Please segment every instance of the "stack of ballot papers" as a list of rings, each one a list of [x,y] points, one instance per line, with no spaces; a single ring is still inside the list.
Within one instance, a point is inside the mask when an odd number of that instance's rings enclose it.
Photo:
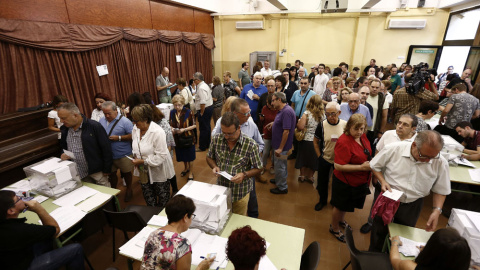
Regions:
[[[176,194],[181,194],[192,199],[196,206],[196,210],[194,213],[196,216],[192,223],[192,228],[197,228],[210,233],[218,233],[224,226],[228,218],[231,207],[231,198],[229,189],[225,187],[196,181],[190,181]]]
[[[60,233],[58,234],[61,234],[67,230],[81,220],[87,214],[74,206],[66,206],[64,207],[60,207],[51,212],[50,214],[57,222],[60,228]],[[41,224],[41,221],[38,222]]]
[[[425,246],[426,243],[421,242],[417,242],[400,236],[400,240],[402,243],[401,247],[400,245],[399,248],[399,252],[403,254],[404,256],[408,257],[412,256],[417,257],[420,251],[420,247],[423,246]]]

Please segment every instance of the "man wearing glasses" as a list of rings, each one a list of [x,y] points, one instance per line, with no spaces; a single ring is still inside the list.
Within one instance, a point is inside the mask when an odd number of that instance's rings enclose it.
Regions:
[[[77,243],[68,245],[59,249],[51,250],[52,240],[57,236],[60,231],[59,225],[36,200],[24,201],[17,197],[13,191],[7,190],[0,190],[0,260],[2,263],[2,269],[58,269],[64,265],[69,269],[84,269],[83,254],[83,250],[81,245]],[[31,224],[26,223],[26,218],[18,218],[19,214],[27,209],[37,214],[43,225]]]
[[[206,159],[207,163],[212,169],[213,173],[217,175],[217,184],[230,188],[232,192],[232,210],[234,214],[247,215],[248,205],[250,194],[253,190],[253,177],[261,172],[262,167],[263,169],[258,145],[255,141],[242,133],[240,129],[240,123],[238,117],[232,112],[226,112],[221,119],[221,133],[215,135],[212,139]],[[230,180],[218,174],[221,172],[225,172],[233,176]]]
[[[431,231],[435,230],[438,222],[446,196],[451,193],[448,162],[444,157],[440,155],[440,151],[443,147],[444,143],[443,139],[439,133],[435,131],[422,131],[417,134],[414,142],[401,142],[388,145],[373,158],[370,162],[373,174],[381,182],[381,188],[383,192],[395,189],[402,191],[404,193],[399,200],[400,204],[394,216],[393,222],[408,226],[415,227],[423,206],[423,198],[433,192],[433,208],[426,224],[426,230]],[[384,225],[380,212],[374,218],[370,241],[370,251],[374,251],[381,252],[385,238],[388,233],[388,226]]]
[[[341,110],[340,119],[342,119],[346,121],[348,121],[351,116],[352,115],[356,113],[360,113],[364,115],[366,118],[367,122],[367,126],[370,127],[373,125],[372,122],[372,118],[369,110],[365,105],[361,104],[360,95],[357,93],[351,93],[348,97],[348,103],[344,103],[340,105]]]

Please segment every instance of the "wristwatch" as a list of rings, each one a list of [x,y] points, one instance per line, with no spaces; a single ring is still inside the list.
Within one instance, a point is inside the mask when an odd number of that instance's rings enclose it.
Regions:
[[[243,172],[244,178],[248,178],[247,172]]]
[[[121,141],[121,136],[119,136],[119,141]]]
[[[441,215],[442,211],[443,213],[442,208],[438,207],[432,207],[432,212],[434,210],[438,210],[440,213]]]

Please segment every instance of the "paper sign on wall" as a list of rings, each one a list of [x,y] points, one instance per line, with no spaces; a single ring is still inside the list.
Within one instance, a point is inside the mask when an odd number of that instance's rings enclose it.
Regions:
[[[108,72],[107,65],[105,64],[103,65],[97,66],[96,69],[97,67],[97,71],[99,75],[99,76],[103,76],[109,74]]]
[[[182,62],[182,58],[181,55],[176,55],[176,62]]]

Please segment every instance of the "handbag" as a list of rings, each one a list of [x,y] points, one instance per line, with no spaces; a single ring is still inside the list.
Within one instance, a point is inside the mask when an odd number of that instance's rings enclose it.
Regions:
[[[177,135],[176,148],[188,148],[194,145],[194,137],[193,132],[188,131]],[[181,128],[181,122],[179,116],[175,114],[175,115],[177,122],[177,128]],[[188,118],[190,114],[187,112],[184,117],[185,121],[185,126],[189,126]],[[187,135],[188,132],[191,135]]]
[[[305,135],[307,130],[305,128],[301,130],[300,130],[297,128],[295,128],[294,134],[295,138],[297,141],[301,141],[304,140]],[[299,108],[303,108],[303,106],[305,102],[307,96],[308,96],[310,89],[306,92],[306,93],[302,103],[302,106]],[[306,125],[308,122],[308,116],[307,118],[307,122]]]

